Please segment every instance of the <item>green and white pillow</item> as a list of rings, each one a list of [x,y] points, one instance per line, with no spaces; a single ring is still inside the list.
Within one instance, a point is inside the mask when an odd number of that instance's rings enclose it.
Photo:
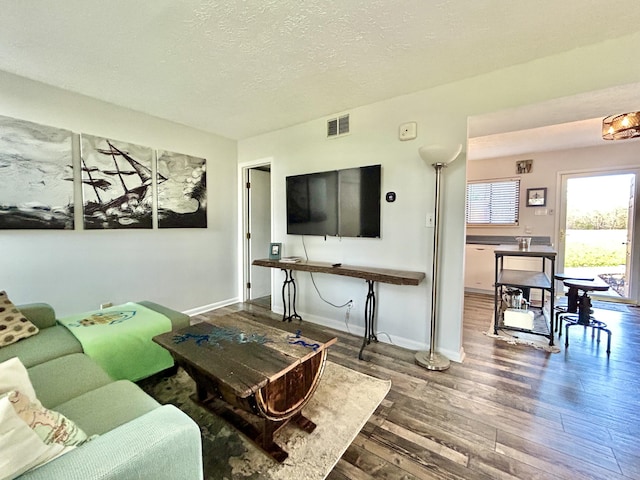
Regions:
[[[15,306],[8,297],[5,291],[0,291],[0,347],[12,344],[21,339],[29,337],[38,333],[39,329],[23,315]]]
[[[10,480],[33,468],[40,466],[67,452],[91,439],[72,421],[60,413],[44,408],[37,399],[26,369],[19,359],[13,358],[0,363],[0,480]]]

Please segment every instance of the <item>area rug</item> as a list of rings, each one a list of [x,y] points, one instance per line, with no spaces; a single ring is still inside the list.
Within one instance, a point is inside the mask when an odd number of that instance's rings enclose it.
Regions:
[[[487,331],[483,332],[486,336],[504,341],[510,344],[518,344],[525,345],[551,353],[558,353],[562,350],[556,345],[552,346],[549,345],[549,339],[543,336],[529,333],[498,328],[498,334],[494,334],[494,322],[492,314],[491,322]],[[548,327],[536,326],[536,322],[541,320],[537,317],[534,321],[534,327],[538,330],[543,330]]]
[[[252,479],[285,479],[308,480],[323,479],[327,476],[389,391],[392,382],[377,379],[328,361],[323,376],[314,395],[302,412],[318,426],[310,435],[289,424],[275,435],[275,440],[290,456],[281,464],[271,459],[242,434],[217,416],[194,403],[189,397],[195,390],[195,382],[181,369],[171,377],[148,379],[138,383],[143,389],[161,403],[173,403],[195,420],[202,432],[205,479],[217,480]]]

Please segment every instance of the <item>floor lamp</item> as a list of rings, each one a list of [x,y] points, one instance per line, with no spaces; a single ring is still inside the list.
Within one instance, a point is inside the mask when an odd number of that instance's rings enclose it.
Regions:
[[[440,253],[439,248],[440,226],[441,171],[458,157],[462,149],[462,144],[453,147],[447,147],[439,145],[424,146],[419,148],[419,153],[424,162],[433,166],[436,172],[435,191],[434,224],[433,257],[432,273],[431,300],[430,343],[430,348],[428,352],[422,351],[416,353],[415,360],[417,364],[429,370],[443,371],[449,368],[450,362],[448,358],[436,352],[435,346],[437,315],[437,295],[439,279],[439,273],[438,266]]]

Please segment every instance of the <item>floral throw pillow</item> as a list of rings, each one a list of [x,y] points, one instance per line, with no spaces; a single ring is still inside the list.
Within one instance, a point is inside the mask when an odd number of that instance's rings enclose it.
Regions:
[[[38,328],[25,317],[20,312],[10,300],[5,291],[0,291],[0,347],[14,343],[19,340],[34,335],[38,333]]]
[[[28,396],[18,391],[10,391],[8,395],[9,400],[18,416],[32,429],[45,444],[59,444],[65,446],[77,446],[81,445],[90,439],[75,423],[60,413],[43,407],[38,401],[32,402]]]

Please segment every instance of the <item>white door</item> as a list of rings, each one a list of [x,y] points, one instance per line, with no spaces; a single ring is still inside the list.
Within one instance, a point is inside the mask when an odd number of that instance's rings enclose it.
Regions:
[[[247,190],[248,194],[248,230],[249,274],[248,283],[251,287],[247,289],[247,300],[251,300],[269,296],[271,292],[271,272],[269,268],[253,266],[253,260],[258,259],[268,258],[269,248],[271,240],[271,216],[270,171],[261,168],[252,168],[248,170],[248,181],[250,186]]]
[[[633,220],[635,215],[636,181],[637,171],[630,170],[618,171],[563,174],[561,180],[560,227],[558,247],[559,255],[558,270],[568,274],[599,277],[610,285],[610,290],[606,292],[606,296],[624,300],[638,301],[636,279],[633,274],[637,271],[638,258],[633,253],[633,240],[637,223]]]
[[[634,277],[634,272],[632,259],[634,258],[633,251],[634,242],[633,241],[633,233],[636,225],[635,218],[636,179],[636,175],[631,175],[629,186],[629,201],[627,215],[628,213],[627,235],[625,241],[625,271],[627,272],[628,278]],[[632,291],[630,287],[630,281],[625,284],[624,298],[639,298]],[[635,286],[638,282],[634,282]]]

